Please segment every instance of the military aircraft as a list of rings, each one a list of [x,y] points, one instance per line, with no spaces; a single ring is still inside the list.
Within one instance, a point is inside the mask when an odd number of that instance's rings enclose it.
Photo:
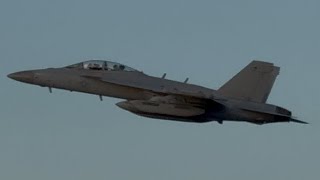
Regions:
[[[257,61],[253,61],[219,89],[215,90],[191,84],[188,83],[188,78],[183,82],[179,82],[166,79],[166,73],[161,77],[153,77],[135,69],[119,63],[101,60],[91,60],[64,67],[25,71],[9,74],[8,77],[21,82],[47,87],[52,94],[52,88],[68,90],[98,95],[101,101],[103,96],[118,98],[126,100],[116,104],[118,107],[138,115],[151,118],[187,122],[202,123],[216,121],[221,124],[225,121],[236,121],[253,123],[260,125],[269,123],[284,122],[292,122],[308,124],[293,117],[290,111],[281,107],[266,103],[276,78],[279,73],[280,68],[269,62]]]

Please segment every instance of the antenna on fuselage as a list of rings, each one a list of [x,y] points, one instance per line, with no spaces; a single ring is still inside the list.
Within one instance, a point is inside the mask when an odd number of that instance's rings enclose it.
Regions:
[[[185,78],[187,79],[183,82],[186,83],[189,81],[189,78]]]
[[[162,77],[162,79],[165,79],[167,74],[165,72]]]

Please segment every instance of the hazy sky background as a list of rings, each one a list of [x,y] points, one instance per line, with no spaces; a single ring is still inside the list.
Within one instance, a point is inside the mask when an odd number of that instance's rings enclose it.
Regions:
[[[132,179],[160,180],[165,179],[203,180],[252,179],[267,180],[282,179],[299,180],[303,179],[314,180],[320,178],[320,141],[319,116],[320,100],[319,96],[320,40],[320,1],[314,0],[243,0],[239,1],[217,0],[198,1],[182,0],[92,0],[88,1],[80,0],[0,0],[0,166],[0,179],[7,180],[25,179],[30,180],[64,180],[111,179],[115,180]],[[214,122],[206,124],[193,124],[154,120],[136,116],[118,108],[114,104],[121,100],[106,98],[102,103],[97,96],[56,90],[50,95],[47,89],[16,82],[5,77],[8,73],[29,69],[65,66],[92,58],[97,59],[111,59],[134,67],[154,76],[161,76],[166,71],[168,78],[183,81],[186,77],[190,77],[190,82],[212,88],[218,88],[253,59],[266,60],[274,63],[282,68],[268,102],[289,108],[302,120],[310,122],[311,126],[288,123],[260,126],[244,123],[226,123],[222,126]]]

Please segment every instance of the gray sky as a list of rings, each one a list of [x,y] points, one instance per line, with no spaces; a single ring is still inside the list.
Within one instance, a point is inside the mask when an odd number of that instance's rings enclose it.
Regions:
[[[59,0],[55,1],[41,0],[1,0],[0,5],[0,100],[0,179],[11,180],[21,179],[32,180],[41,180],[132,179],[182,179],[186,180],[203,179],[258,179],[262,180],[281,179],[299,180],[304,179],[318,179],[320,175],[319,87],[320,17],[320,1],[312,0],[271,0],[267,1],[253,0],[232,1],[222,0],[193,1],[187,0],[163,0],[159,1],[145,0],[72,0]],[[155,120],[139,117],[117,108],[114,104],[120,100],[107,98],[102,102],[95,96],[58,90],[50,95],[47,89],[20,83],[10,80],[5,76],[9,73],[21,70],[64,66],[91,58],[100,59],[110,59],[121,62],[155,76],[161,76],[164,72],[168,73],[168,78],[183,81],[186,77],[190,77],[190,82],[216,89],[254,59],[270,61],[283,68],[270,96],[269,103],[276,104],[289,108],[302,120],[310,122],[312,125],[282,124],[259,126],[244,123],[227,123],[221,126],[216,123],[200,124],[192,124]]]

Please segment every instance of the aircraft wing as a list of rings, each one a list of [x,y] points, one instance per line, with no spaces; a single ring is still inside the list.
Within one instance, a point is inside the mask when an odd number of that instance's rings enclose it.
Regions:
[[[143,76],[137,76],[139,77],[134,76],[134,78],[125,80],[121,79],[106,77],[86,76],[81,76],[87,78],[105,82],[122,86],[129,86],[131,87],[140,89],[163,95],[170,95],[185,96],[191,98],[195,98],[205,100],[213,100],[213,91],[212,93],[197,91],[199,89],[195,89],[185,88],[181,88],[181,87],[178,89],[173,86],[167,85],[163,87],[159,87],[158,81],[157,83],[153,82],[149,77],[145,77],[145,75]],[[136,78],[138,78],[139,82],[135,81]]]
[[[219,108],[223,108],[224,106],[223,104],[215,100],[214,99],[213,94],[209,95],[207,93],[196,91],[197,92],[191,91],[186,91],[181,88],[179,90],[175,88],[170,88],[170,86],[163,88],[159,88],[157,84],[148,83],[140,84],[133,81],[128,81],[122,82],[121,80],[117,79],[86,76],[84,77],[88,78],[93,79],[122,86],[128,86],[140,89],[146,91],[146,93],[150,93],[152,98],[148,100],[134,101],[126,101],[118,105],[125,107],[133,105],[136,107],[140,107],[145,104],[151,105],[153,103],[154,106],[158,106],[158,109],[169,109],[165,112],[168,112],[173,109],[183,111],[182,109],[188,110],[188,111],[193,113],[181,113],[176,115],[187,117],[204,114],[206,109],[206,108],[210,108],[214,107]],[[144,82],[141,78],[139,82]],[[145,80],[146,83],[149,80]],[[174,114],[174,112],[171,113]]]
[[[117,105],[121,108],[137,114],[154,114],[171,116],[176,117],[185,118],[199,116],[205,114],[207,109],[212,107],[219,108],[223,108],[223,105],[214,101],[210,99],[205,99],[186,95],[168,94],[157,94],[157,95],[147,100],[130,100],[117,103]]]

